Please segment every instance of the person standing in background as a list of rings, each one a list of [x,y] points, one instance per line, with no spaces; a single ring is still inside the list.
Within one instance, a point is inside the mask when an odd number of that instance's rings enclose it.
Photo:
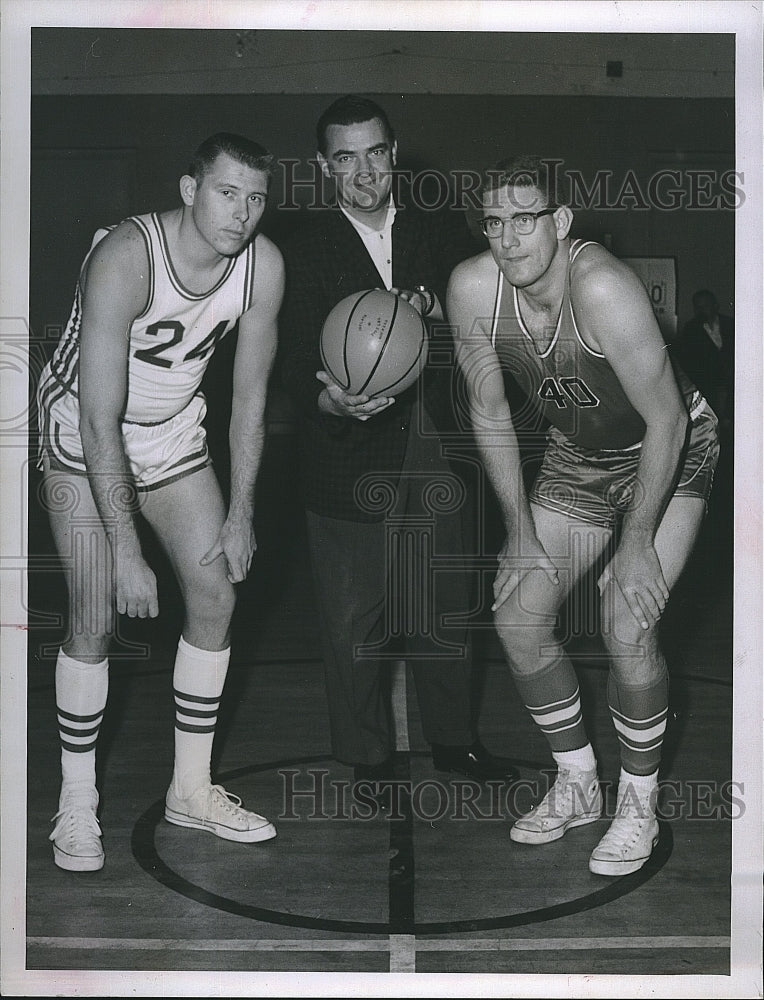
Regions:
[[[694,315],[692,319],[685,323],[679,336],[670,344],[670,353],[679,366],[704,395],[718,416],[722,428],[734,424],[734,380],[735,368],[734,320],[729,316],[720,313],[717,298],[712,291],[703,289],[695,292],[692,299]]]

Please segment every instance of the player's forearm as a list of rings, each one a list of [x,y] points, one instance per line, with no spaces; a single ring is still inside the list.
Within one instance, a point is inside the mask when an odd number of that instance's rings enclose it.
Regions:
[[[242,522],[251,522],[254,514],[256,484],[263,453],[266,433],[264,407],[258,406],[247,414],[238,413],[235,406],[229,429],[229,440],[231,463],[230,496],[228,520]]]
[[[523,480],[520,451],[510,409],[495,354],[478,339],[463,337],[457,341],[458,362],[465,379],[469,403],[470,422],[485,470],[498,502],[508,537],[519,537],[520,532],[534,531],[533,524]],[[462,319],[461,330],[467,329]],[[458,302],[454,312],[459,313]]]
[[[140,553],[141,549],[134,518],[138,508],[138,497],[134,477],[129,468],[122,441],[119,420],[98,421],[82,416],[80,430],[84,456],[92,494],[113,550],[128,554]]]
[[[472,412],[473,429],[485,470],[496,497],[508,537],[519,537],[529,531],[535,531],[523,479],[519,448],[515,432],[510,420],[504,423],[500,431],[489,429],[485,426],[485,412],[477,413],[473,405]]]
[[[498,502],[507,537],[516,539],[527,538],[535,534],[535,528],[525,487],[520,470],[520,463],[510,459],[511,465],[507,462],[507,456],[500,453],[506,450],[506,444],[497,446],[490,446],[481,449],[486,469]]]
[[[642,445],[633,500],[630,508],[624,518],[621,544],[653,544],[658,527],[676,483],[676,476],[686,434],[687,418],[684,413],[671,422],[648,426]]]

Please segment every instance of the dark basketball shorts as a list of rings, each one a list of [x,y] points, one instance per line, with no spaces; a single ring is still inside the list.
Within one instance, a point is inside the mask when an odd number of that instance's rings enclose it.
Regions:
[[[641,452],[641,443],[622,450],[588,450],[575,445],[554,427],[549,433],[547,447],[540,470],[530,493],[531,502],[571,518],[613,529],[621,516],[639,500],[640,485],[636,475]],[[696,497],[708,502],[719,453],[718,424],[716,416],[703,397],[697,394],[691,410],[691,428],[683,454],[680,475],[672,496]]]
[[[122,436],[125,453],[138,490],[149,491],[166,485],[209,465],[210,459],[203,422],[206,412],[206,400],[199,392],[174,416],[158,423],[122,422]],[[39,437],[38,466],[42,467],[45,455],[52,470],[86,476],[87,472],[79,430],[79,403],[76,396],[63,388],[49,371],[41,380],[38,391]]]

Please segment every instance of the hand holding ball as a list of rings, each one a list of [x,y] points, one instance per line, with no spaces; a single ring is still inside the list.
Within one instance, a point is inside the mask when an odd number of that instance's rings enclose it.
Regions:
[[[424,321],[415,308],[395,294],[381,290],[367,290],[352,294],[339,302],[327,316],[322,329],[320,345],[323,366],[342,389],[355,395],[392,396],[410,387],[419,377],[426,361],[427,339]]]

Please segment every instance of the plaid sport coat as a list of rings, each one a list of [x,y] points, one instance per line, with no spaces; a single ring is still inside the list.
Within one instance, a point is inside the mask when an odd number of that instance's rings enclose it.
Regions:
[[[283,385],[296,405],[298,416],[300,478],[305,507],[320,515],[355,521],[375,521],[382,517],[358,506],[354,493],[356,483],[371,472],[397,476],[403,463],[413,404],[422,392],[424,405],[438,430],[455,429],[452,401],[454,372],[453,349],[444,365],[443,334],[436,336],[439,364],[428,363],[420,381],[399,396],[391,407],[365,422],[320,413],[317,400],[324,386],[314,376],[322,367],[319,342],[324,319],[336,303],[354,292],[383,286],[382,279],[357,232],[337,207],[316,211],[307,223],[283,242],[287,287],[280,320],[280,354],[277,368]],[[422,284],[435,292],[444,306],[448,280],[455,265],[480,251],[462,214],[447,210],[427,211],[399,204],[392,228],[393,286],[408,290]]]

